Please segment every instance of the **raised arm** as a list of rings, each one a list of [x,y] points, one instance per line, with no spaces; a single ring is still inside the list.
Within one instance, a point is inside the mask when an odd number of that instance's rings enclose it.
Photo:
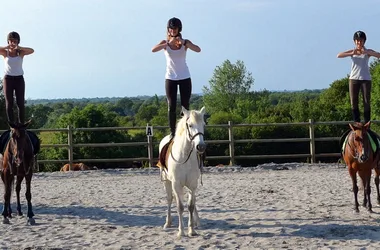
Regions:
[[[369,56],[374,56],[372,57],[380,58],[380,53],[371,49],[367,49],[366,52]]]
[[[20,56],[30,55],[30,54],[34,53],[34,49],[31,48],[18,46],[17,49],[19,50]]]
[[[194,44],[189,40],[186,39],[185,42],[185,46],[191,50],[195,52],[199,52],[197,53],[201,52],[201,48],[198,46]]]
[[[152,52],[157,52],[161,50],[166,48],[167,44],[167,41],[166,40],[162,40],[161,42],[156,45],[152,48]]]
[[[0,47],[0,55],[3,55],[1,56],[6,57],[6,49],[10,48],[9,47],[9,44],[8,46],[2,47]]]
[[[353,49],[349,50],[348,50],[344,52],[338,53],[337,58],[343,58],[354,55],[355,50]]]

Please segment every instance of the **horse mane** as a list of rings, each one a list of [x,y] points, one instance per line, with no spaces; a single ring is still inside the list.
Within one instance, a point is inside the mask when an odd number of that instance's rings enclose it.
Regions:
[[[184,115],[178,122],[176,128],[176,135],[182,135],[182,133],[186,131],[186,123],[188,119],[190,122],[191,123],[199,123],[203,122],[203,116],[200,112],[195,110],[191,110],[190,113],[189,117],[187,117]]]

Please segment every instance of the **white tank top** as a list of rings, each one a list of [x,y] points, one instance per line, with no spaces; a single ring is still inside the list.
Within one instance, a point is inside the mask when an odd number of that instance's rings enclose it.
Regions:
[[[9,52],[7,49],[7,56],[4,58],[5,62],[5,69],[4,73],[5,75],[14,76],[19,76],[24,74],[23,67],[22,69],[23,58],[20,56],[13,57],[9,56]]]
[[[164,51],[166,59],[166,73],[165,78],[171,80],[181,80],[185,79],[190,78],[190,74],[186,61],[186,51],[185,46],[181,46],[181,48],[177,50],[172,50],[168,45]]]

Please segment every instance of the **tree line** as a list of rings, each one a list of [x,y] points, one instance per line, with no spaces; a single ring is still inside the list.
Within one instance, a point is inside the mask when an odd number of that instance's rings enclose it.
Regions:
[[[284,123],[305,122],[311,119],[315,121],[351,121],[351,113],[349,97],[348,75],[331,83],[329,88],[319,90],[287,91],[276,92],[272,91],[253,91],[254,79],[252,75],[246,68],[243,61],[231,62],[227,60],[220,65],[216,67],[208,85],[203,87],[203,94],[192,94],[190,109],[199,109],[204,105],[207,111],[206,120],[207,124],[227,124],[229,120],[235,124],[248,123]],[[156,95],[152,97],[94,98],[51,100],[35,100],[26,104],[26,117],[32,118],[31,128],[65,128],[69,125],[78,128],[101,127],[129,127],[144,126],[148,123],[157,126],[168,126],[166,97]],[[74,135],[74,143],[96,143],[146,141],[145,130],[135,131],[76,131]],[[303,138],[308,137],[308,127],[272,127],[234,128],[234,135],[236,139],[258,138]],[[309,153],[309,147],[308,142],[288,143],[250,143],[235,145],[235,155],[246,154],[252,155],[272,153],[276,154]],[[146,156],[146,147],[81,148],[74,148],[74,158],[133,158]],[[370,68],[372,76],[372,120],[379,120],[380,112],[380,60],[372,61]],[[338,137],[348,128],[348,126],[317,126],[315,133],[317,137]],[[38,159],[67,159],[67,149],[59,148],[43,148]],[[39,135],[43,144],[62,144],[67,143],[67,133],[43,133]],[[205,131],[206,140],[221,140],[228,139],[228,131],[224,128],[210,128]],[[317,153],[328,152],[339,152],[338,142],[318,142],[316,146]],[[267,162],[285,162],[289,159],[268,159],[246,160],[237,160],[237,165],[252,166]],[[210,145],[207,149],[207,155],[228,155],[228,145]],[[1,90],[0,99],[0,130],[9,129],[6,120],[4,96]],[[128,162],[96,164],[98,168],[123,167],[132,165]],[[58,171],[62,164],[44,164],[42,171]],[[208,161],[208,165],[228,164],[227,160]],[[155,140],[162,138],[169,130],[155,133]],[[323,161],[336,161],[336,159],[327,158]],[[156,158],[158,153],[158,147],[154,150]],[[305,161],[308,159],[292,159],[296,161]],[[372,130],[378,130],[377,126],[372,126]]]

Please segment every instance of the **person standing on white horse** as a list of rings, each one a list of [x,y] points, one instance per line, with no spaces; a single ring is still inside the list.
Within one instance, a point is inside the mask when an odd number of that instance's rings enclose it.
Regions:
[[[183,39],[181,34],[182,28],[182,23],[180,19],[174,17],[169,19],[167,25],[167,35],[166,40],[163,40],[152,48],[152,52],[164,51],[166,59],[166,64],[165,87],[168,104],[168,111],[169,125],[171,133],[171,137],[173,138],[175,134],[176,116],[177,90],[179,85],[179,88],[181,101],[181,105],[189,111],[191,93],[192,91],[192,84],[189,70],[186,61],[186,53],[187,49],[197,52],[201,51],[200,47],[194,44],[189,39]]]

